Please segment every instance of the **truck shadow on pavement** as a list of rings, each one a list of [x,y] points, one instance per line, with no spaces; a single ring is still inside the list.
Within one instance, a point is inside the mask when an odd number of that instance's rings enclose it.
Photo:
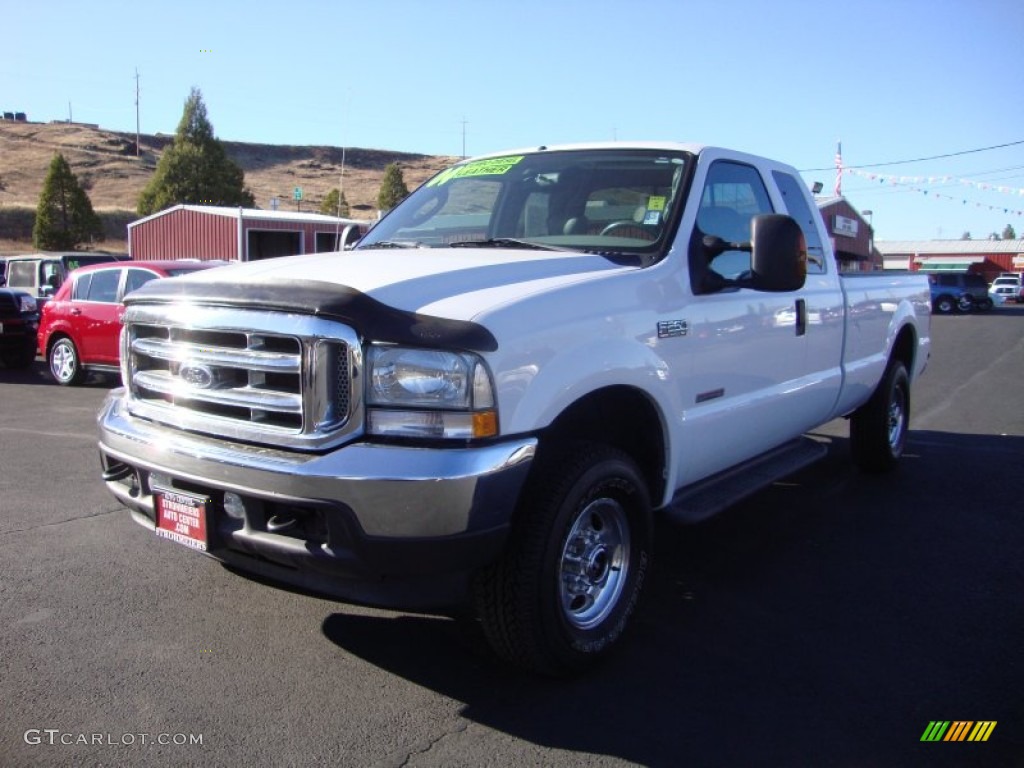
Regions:
[[[962,750],[985,766],[1013,765],[1024,747],[1024,712],[1019,693],[1024,682],[1018,644],[1024,630],[1019,598],[1024,590],[1024,522],[1015,475],[1024,457],[1024,438],[912,431],[903,465],[891,476],[864,476],[850,466],[848,440],[831,437],[828,458],[704,523],[687,527],[662,526],[652,576],[630,633],[619,652],[590,674],[566,681],[542,680],[503,666],[490,655],[479,629],[471,620],[397,614],[391,617],[332,614],[322,624],[323,635],[342,649],[397,676],[463,703],[462,718],[547,749],[609,756],[648,766],[934,765],[963,764]],[[919,741],[930,720],[997,720],[998,726],[987,744],[938,745]],[[556,764],[566,757],[547,754],[544,763]]]

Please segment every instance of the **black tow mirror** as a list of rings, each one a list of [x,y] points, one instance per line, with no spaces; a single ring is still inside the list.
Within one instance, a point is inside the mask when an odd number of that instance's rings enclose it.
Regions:
[[[787,292],[799,290],[805,284],[807,265],[807,250],[804,235],[796,221],[791,216],[776,214],[764,214],[753,217],[751,225],[752,235],[752,251],[751,260],[752,270],[751,287],[757,290],[772,292]]]

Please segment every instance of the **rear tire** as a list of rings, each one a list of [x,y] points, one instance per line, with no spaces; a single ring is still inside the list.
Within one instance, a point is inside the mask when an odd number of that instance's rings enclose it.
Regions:
[[[872,473],[880,473],[892,470],[898,463],[903,453],[909,428],[910,408],[910,389],[908,373],[902,362],[893,359],[889,364],[878,387],[872,397],[852,415],[850,423],[851,450],[855,461],[862,470]]]
[[[51,374],[58,384],[65,386],[76,385],[80,384],[84,381],[86,373],[82,366],[76,347],[69,337],[61,337],[51,345],[48,354],[48,364]]]
[[[652,520],[648,491],[638,467],[627,454],[601,444],[577,443],[547,459],[539,457],[518,508],[503,558],[476,575],[473,596],[488,642],[501,658],[520,667],[546,675],[561,676],[581,671],[603,659],[616,645],[636,607],[651,558]]]

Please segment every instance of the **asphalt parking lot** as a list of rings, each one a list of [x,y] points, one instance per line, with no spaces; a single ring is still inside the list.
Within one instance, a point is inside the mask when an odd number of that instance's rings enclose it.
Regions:
[[[655,568],[629,641],[608,665],[579,680],[555,682],[524,677],[495,663],[472,621],[351,606],[256,583],[138,527],[101,486],[95,443],[95,413],[112,381],[95,378],[79,389],[54,386],[40,360],[31,371],[0,370],[0,765],[34,765],[655,766],[1019,766],[1024,764],[1024,556],[1024,309],[1002,308],[985,315],[933,317],[933,362],[915,391],[908,455],[895,475],[863,476],[849,462],[845,425],[837,421],[816,433],[831,442],[827,459],[699,526],[660,529]],[[995,721],[987,742],[921,742],[931,721]]]

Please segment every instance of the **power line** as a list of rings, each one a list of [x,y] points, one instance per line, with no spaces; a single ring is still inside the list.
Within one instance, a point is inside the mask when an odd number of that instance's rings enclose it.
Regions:
[[[974,149],[920,158],[886,162],[851,165],[843,165],[844,169],[873,168],[916,163],[939,159],[943,159],[998,149],[1024,144],[1024,139],[1012,142]],[[822,168],[801,169],[800,172],[830,171],[835,169],[835,165]]]

